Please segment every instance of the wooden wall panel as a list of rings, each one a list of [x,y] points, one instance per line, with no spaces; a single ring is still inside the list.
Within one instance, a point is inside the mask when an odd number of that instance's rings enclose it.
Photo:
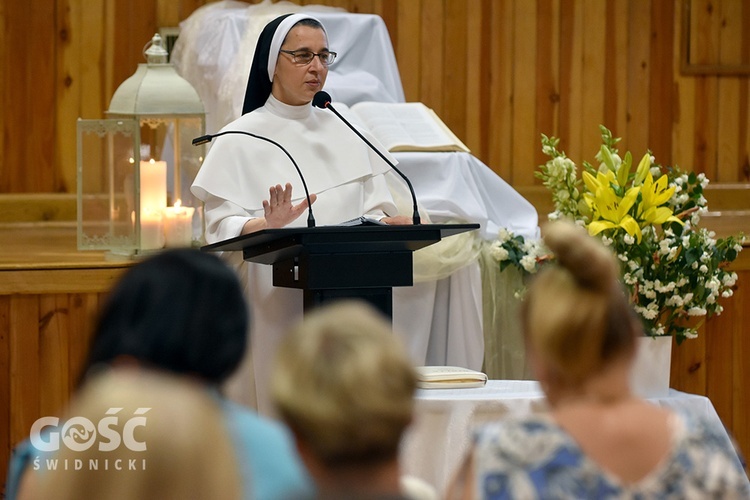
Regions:
[[[650,8],[650,0],[635,0],[629,3],[628,19],[641,19],[641,23],[628,23],[629,55],[627,66],[628,70],[627,81],[628,92],[627,101],[627,125],[625,130],[614,132],[617,136],[623,137],[623,149],[631,149],[635,158],[640,157],[649,146],[648,141],[648,130],[647,125],[649,114],[655,112],[649,101],[649,71],[653,64],[659,64],[651,61],[649,46],[651,25]]]
[[[59,168],[63,192],[76,192],[76,170],[70,167],[71,163],[76,157],[76,129],[73,117],[77,115],[82,106],[81,79],[81,64],[83,59],[81,51],[85,46],[80,42],[84,32],[82,6],[79,2],[67,0],[57,0],[57,22],[56,31],[58,35],[58,54],[56,65],[55,85],[57,94],[57,101],[55,117],[55,165],[62,166],[67,165],[67,168]]]
[[[0,74],[4,75],[8,75],[10,69],[9,56],[7,48],[8,44],[6,38],[8,30],[9,18],[6,1],[0,1]],[[7,109],[5,105],[8,101],[12,86],[4,81],[8,78],[2,78],[0,82],[0,151],[5,151],[5,143],[6,131],[8,127]],[[4,160],[0,160],[0,192],[7,192],[10,188],[11,184],[9,180],[10,173],[8,169],[8,164]]]
[[[422,0],[415,0],[408,2],[398,2],[398,24],[397,28],[398,42],[394,47],[405,96],[407,101],[419,101],[421,88],[422,51],[421,36],[421,22]]]
[[[690,168],[694,163],[695,157],[692,145],[694,141],[694,125],[696,118],[696,111],[694,106],[696,89],[696,78],[690,75],[684,75],[680,73],[680,62],[677,57],[673,57],[672,67],[675,78],[674,87],[676,95],[674,99],[675,105],[672,132],[672,141],[675,146],[672,156],[672,164],[686,168]],[[681,35],[675,35],[672,46],[675,53],[679,53],[681,41]],[[675,19],[681,19],[683,6],[681,2],[676,2],[676,8]]]
[[[560,0],[540,0],[537,7],[539,12],[548,12],[549,15],[537,15],[537,47],[535,60],[536,72],[536,107],[534,130],[532,144],[540,145],[540,134],[556,135],[555,125],[559,119],[559,82],[560,62],[559,58],[560,48]],[[533,164],[538,165],[544,163],[548,158],[542,154],[540,147],[533,147],[534,157]],[[516,179],[512,182],[533,184],[533,179]],[[526,173],[533,175],[532,170]]]
[[[444,90],[443,79],[445,71],[453,71],[453,64],[444,64],[445,54],[443,50],[446,41],[443,2],[439,0],[424,0],[421,5],[419,38],[418,42],[421,48],[421,55],[419,61],[421,67],[420,74],[419,97],[415,100],[421,100],[434,109],[438,115],[445,115],[443,100]]]
[[[38,333],[39,319],[39,300],[37,296],[29,295],[15,295],[10,297],[10,310],[8,330],[9,334],[10,354],[9,379],[11,405],[10,436],[22,436],[27,435],[33,422],[41,416],[39,397],[40,389],[39,368],[41,361],[39,354],[39,337]]]
[[[672,149],[672,126],[674,122],[673,110],[674,102],[673,96],[674,90],[673,65],[668,62],[679,58],[679,51],[675,52],[672,41],[679,29],[672,21],[677,18],[674,7],[676,2],[651,2],[651,27],[649,39],[651,43],[649,56],[652,62],[649,83],[649,104],[648,109],[658,108],[658,112],[648,112],[648,127],[649,133],[647,146],[659,160],[670,158]]]
[[[537,84],[536,58],[538,33],[537,28],[537,6],[535,2],[517,1],[515,5],[512,19],[513,23],[512,85],[514,89],[512,93],[513,105],[511,128],[512,132],[512,162],[522,164],[533,165],[535,155],[533,145],[538,144],[538,136],[536,132]],[[533,183],[533,169],[516,169],[512,168],[506,181],[521,185]]]
[[[469,59],[462,55],[467,55],[468,35],[468,10],[465,5],[454,2],[446,2],[444,14],[445,20],[444,34],[445,40],[451,40],[451,42],[442,44],[443,58],[444,62],[441,67],[442,75],[437,75],[438,79],[442,78],[441,89],[449,89],[442,94],[442,107],[439,115],[452,124],[451,129],[460,137],[466,137],[467,128],[466,121],[468,104],[465,97],[467,93],[468,83],[467,73]]]
[[[750,88],[747,75],[682,75],[680,69],[683,1],[627,0],[339,0],[305,0],[298,3],[317,3],[381,15],[390,30],[407,100],[422,101],[434,108],[472,149],[474,154],[516,187],[536,184],[533,173],[541,161],[539,134],[561,136],[563,149],[574,159],[591,159],[598,148],[598,124],[604,124],[623,139],[621,147],[638,153],[650,147],[660,162],[705,172],[713,182],[750,182]],[[0,62],[4,74],[13,76],[0,81],[0,146],[6,145],[0,158],[0,193],[75,192],[75,119],[102,117],[114,90],[143,61],[142,49],[159,26],[174,26],[208,1],[204,0],[148,0],[87,2],[83,0],[31,0],[27,2],[4,2],[0,8],[0,20],[5,28],[0,36]],[[696,40],[691,58],[696,64],[750,60],[750,45],[742,27],[750,22],[750,6],[740,0],[692,0],[692,39]]]
[[[98,293],[57,293],[0,295],[0,411],[0,470],[7,471],[11,448],[27,436],[34,421],[43,416],[61,416],[69,399],[77,384],[85,361],[96,315],[104,292]],[[4,472],[0,484],[6,480]]]
[[[473,153],[481,158],[481,151],[487,151],[488,157],[484,160],[504,179],[512,178],[513,128],[513,70],[515,62],[513,58],[514,22],[514,2],[491,2],[489,31],[490,35],[489,51],[484,53],[483,64],[489,66],[489,112],[487,120],[487,139],[484,144],[485,148]],[[480,109],[487,105],[480,102]]]
[[[8,462],[13,444],[11,429],[11,415],[12,411],[11,402],[10,368],[11,351],[10,353],[10,339],[9,328],[5,326],[10,324],[10,296],[0,296],[0,470],[8,471]],[[3,487],[0,491],[4,491]]]

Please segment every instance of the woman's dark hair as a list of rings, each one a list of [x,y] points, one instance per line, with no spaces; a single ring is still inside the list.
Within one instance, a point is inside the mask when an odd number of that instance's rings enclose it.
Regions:
[[[85,372],[119,358],[130,358],[145,366],[180,374],[190,374],[214,384],[222,383],[237,367],[243,358],[247,341],[248,313],[240,284],[234,272],[216,256],[189,249],[164,251],[137,264],[126,272],[111,292],[99,318],[93,337]]]

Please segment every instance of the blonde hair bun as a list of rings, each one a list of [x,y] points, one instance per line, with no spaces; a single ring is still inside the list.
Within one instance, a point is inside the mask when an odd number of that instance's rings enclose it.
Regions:
[[[567,221],[556,221],[545,225],[543,229],[544,240],[549,249],[553,252],[560,266],[568,270],[580,286],[591,290],[605,292],[611,290],[613,281],[617,280],[619,270],[617,261],[611,251],[598,240],[589,236],[585,229]]]

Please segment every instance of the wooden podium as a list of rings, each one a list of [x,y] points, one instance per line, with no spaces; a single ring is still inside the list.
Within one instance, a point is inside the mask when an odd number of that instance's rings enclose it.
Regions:
[[[273,286],[303,289],[305,311],[328,301],[347,298],[355,298],[367,301],[388,316],[392,318],[392,286],[413,286],[413,252],[437,242],[446,237],[479,228],[479,224],[428,224],[397,226],[383,225],[327,226],[308,228],[290,228],[268,229],[226,240],[202,247],[203,251],[242,251],[244,261],[273,265]]]

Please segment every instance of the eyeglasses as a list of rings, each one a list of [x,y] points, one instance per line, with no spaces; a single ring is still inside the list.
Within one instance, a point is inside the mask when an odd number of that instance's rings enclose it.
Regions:
[[[323,65],[328,66],[333,63],[336,58],[337,54],[336,52],[324,51],[317,53],[307,50],[298,50],[292,51],[280,49],[281,52],[291,55],[294,63],[301,65],[305,65],[310,64],[315,56],[318,56]]]

